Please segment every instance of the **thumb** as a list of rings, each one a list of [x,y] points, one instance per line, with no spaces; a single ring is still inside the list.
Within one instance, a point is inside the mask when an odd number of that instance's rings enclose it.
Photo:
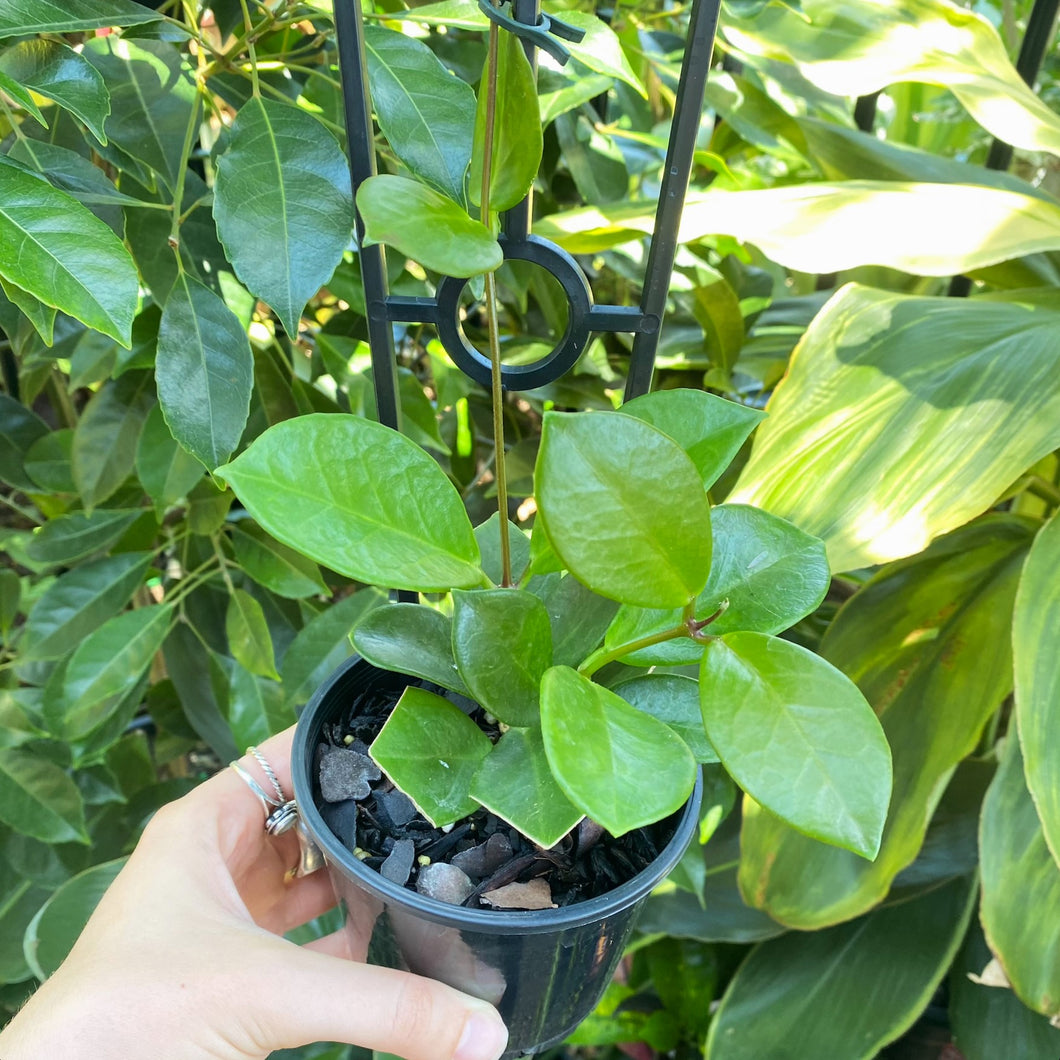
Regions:
[[[507,1029],[493,1006],[433,980],[402,971],[355,962],[286,943],[283,958],[284,976],[283,1001],[255,1014],[263,1045],[271,1049],[289,1048],[318,1041],[335,1041],[393,1054],[411,1060],[498,1060],[508,1040]]]

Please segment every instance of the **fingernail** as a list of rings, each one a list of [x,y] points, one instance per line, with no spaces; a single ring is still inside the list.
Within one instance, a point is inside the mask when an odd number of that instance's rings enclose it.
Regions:
[[[463,1032],[454,1055],[454,1060],[496,1060],[503,1052],[508,1040],[508,1031],[492,1008],[487,1012],[472,1011],[465,1024]]]

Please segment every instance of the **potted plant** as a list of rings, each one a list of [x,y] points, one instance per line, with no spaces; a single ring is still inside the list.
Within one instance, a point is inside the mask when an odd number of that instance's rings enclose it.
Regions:
[[[814,653],[777,635],[816,609],[830,576],[821,543],[775,515],[742,505],[711,505],[708,493],[763,414],[696,390],[647,394],[610,413],[545,413],[534,479],[536,517],[530,536],[508,522],[494,272],[504,259],[496,215],[523,199],[537,171],[542,146],[524,112],[534,79],[519,42],[491,26],[490,51],[480,90],[468,193],[479,219],[406,158],[411,174],[374,176],[357,191],[367,241],[385,242],[437,272],[462,278],[482,273],[490,336],[499,512],[473,527],[459,493],[432,457],[404,435],[362,417],[317,413],[278,423],[216,473],[271,536],[342,575],[419,597],[371,610],[352,632],[357,655],[325,681],[302,715],[292,763],[303,824],[325,853],[353,931],[379,960],[401,963],[495,1002],[510,1025],[512,1055],[535,1051],[562,1039],[593,1006],[620,956],[637,904],[677,861],[696,829],[698,762],[719,762],[759,806],[809,835],[875,857],[890,795],[890,754],[877,719],[852,682]]]

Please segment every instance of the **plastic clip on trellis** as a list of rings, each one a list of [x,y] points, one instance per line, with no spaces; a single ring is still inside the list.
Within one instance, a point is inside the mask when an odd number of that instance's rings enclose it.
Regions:
[[[640,306],[596,305],[583,269],[571,255],[553,243],[530,233],[530,196],[503,215],[500,241],[505,258],[532,262],[548,271],[561,284],[568,301],[567,329],[552,350],[536,363],[502,368],[502,385],[509,390],[530,390],[557,380],[577,362],[594,332],[620,332],[634,335],[625,400],[649,391],[675,256],[679,226],[691,171],[721,0],[693,0],[691,15]],[[383,247],[361,245],[360,256],[379,421],[396,428],[400,424],[392,324],[399,322],[432,324],[450,357],[470,378],[490,387],[490,361],[469,343],[459,323],[459,300],[467,280],[443,277],[433,298],[393,296],[389,291]],[[335,13],[353,189],[375,174],[371,103],[359,0],[336,0]],[[581,32],[540,11],[539,0],[513,0],[511,14],[478,0],[488,17],[520,35],[532,63],[539,47],[563,64],[570,55],[557,37],[577,43]],[[358,235],[364,234],[358,218]]]

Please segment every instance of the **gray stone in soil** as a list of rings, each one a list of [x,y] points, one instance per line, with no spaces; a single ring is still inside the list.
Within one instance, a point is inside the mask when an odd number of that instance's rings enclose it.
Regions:
[[[409,839],[395,841],[390,853],[381,866],[379,871],[384,877],[399,886],[403,886],[408,880],[415,857],[415,843]]]
[[[459,905],[470,895],[474,888],[472,882],[465,873],[454,865],[440,862],[423,867],[419,872],[416,883],[416,890],[421,894],[449,904]]]
[[[376,800],[388,816],[395,827],[403,827],[412,821],[417,815],[417,811],[413,803],[404,793],[395,789],[388,792],[376,791]]]
[[[511,842],[504,833],[495,833],[485,842],[454,855],[450,862],[472,877],[484,878],[491,875],[510,860],[513,854]]]
[[[352,799],[337,803],[325,804],[320,807],[321,815],[329,828],[346,848],[352,851],[357,845],[358,803]]]
[[[322,798],[327,802],[338,802],[350,799],[364,799],[371,793],[369,781],[379,779],[381,775],[379,768],[370,758],[353,750],[345,749],[334,749],[324,756],[320,764],[320,786]]]

